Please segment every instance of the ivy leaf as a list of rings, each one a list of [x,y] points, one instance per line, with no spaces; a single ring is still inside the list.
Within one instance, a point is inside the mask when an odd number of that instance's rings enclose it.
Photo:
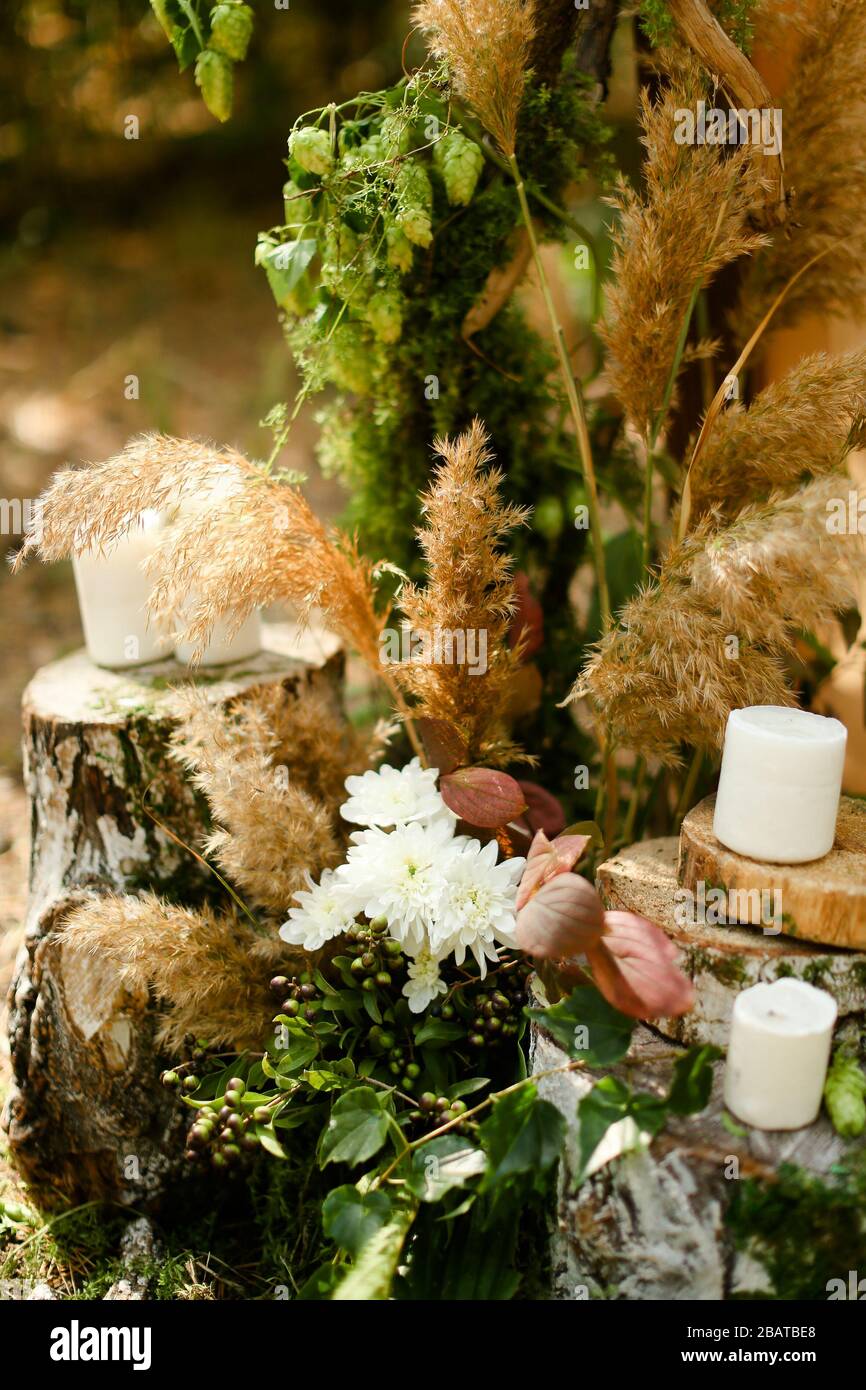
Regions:
[[[464,767],[440,777],[440,792],[447,805],[460,818],[475,827],[495,829],[507,824],[526,810],[526,800],[518,782],[508,774],[485,767]]]
[[[551,1103],[539,1099],[535,1085],[527,1084],[495,1101],[492,1114],[480,1127],[480,1139],[490,1162],[483,1188],[488,1191],[519,1175],[531,1173],[536,1184],[558,1160],[562,1148],[565,1125],[564,1117]]]
[[[415,1215],[415,1208],[405,1208],[396,1213],[390,1221],[374,1233],[364,1246],[355,1266],[336,1287],[331,1297],[336,1301],[384,1301],[390,1297],[392,1282],[396,1273],[405,1240]]]
[[[703,1110],[709,1102],[713,1083],[713,1063],[723,1056],[722,1050],[712,1045],[695,1045],[674,1064],[672,1081],[667,1100],[667,1107],[670,1112],[682,1115],[694,1113]]]
[[[456,1135],[446,1134],[419,1148],[413,1155],[411,1172],[407,1178],[407,1186],[423,1202],[437,1202],[453,1189],[462,1187],[473,1178],[480,1176],[485,1171],[486,1163],[484,1152]]]
[[[619,1060],[628,1052],[635,1023],[608,1004],[595,988],[578,986],[567,998],[548,1008],[527,1010],[528,1015],[550,1033],[567,1052],[571,1060],[581,1060],[591,1065],[606,1066]]]
[[[634,1141],[641,1133],[657,1134],[664,1125],[667,1114],[666,1100],[646,1093],[633,1093],[628,1085],[615,1076],[607,1076],[597,1083],[578,1105],[579,1135],[579,1153],[581,1170],[585,1174],[592,1158],[611,1126],[631,1119],[634,1125]],[[625,1147],[634,1147],[633,1142]]]
[[[272,1128],[256,1123],[253,1128],[255,1134],[263,1148],[274,1157],[284,1159],[288,1156]]]
[[[355,1258],[375,1233],[388,1223],[391,1213],[391,1203],[386,1193],[376,1190],[361,1194],[353,1185],[344,1185],[330,1192],[323,1203],[322,1214],[323,1229],[326,1235]]]
[[[354,1078],[354,1071],[350,1077],[333,1070],[308,1070],[302,1073],[301,1079],[309,1085],[314,1091],[328,1092],[336,1090],[342,1090],[351,1085]]]
[[[373,1157],[385,1143],[389,1129],[390,1093],[378,1092],[370,1087],[357,1087],[340,1096],[332,1108],[328,1124],[319,1142],[319,1164],[324,1168],[329,1162],[340,1162],[355,1165]]]
[[[424,1022],[415,1034],[415,1042],[417,1046],[444,1047],[456,1040],[465,1036],[466,1029],[460,1024],[435,1018],[430,1018]]]
[[[282,1074],[290,1073],[299,1070],[313,1060],[319,1054],[319,1043],[309,1026],[292,1019],[285,1015],[278,1015],[276,1021],[281,1024],[284,1031],[283,1036],[287,1041],[286,1046],[273,1048],[273,1054],[276,1059],[277,1071]]]
[[[295,241],[271,244],[260,240],[256,249],[256,263],[263,266],[275,300],[279,305],[296,288],[316,253],[317,243],[316,238],[301,238]]]

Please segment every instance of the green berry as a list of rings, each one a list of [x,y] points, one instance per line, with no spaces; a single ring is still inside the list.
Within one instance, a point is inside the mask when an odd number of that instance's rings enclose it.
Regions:
[[[293,998],[289,998],[284,1001],[282,1007],[282,1012],[291,1017],[297,1016],[300,1010],[300,1006],[297,1000]]]
[[[318,175],[326,175],[332,170],[334,161],[329,133],[325,130],[314,127],[302,127],[292,132],[289,141],[289,153],[306,172]]]
[[[370,930],[376,934],[380,934],[387,930],[388,924],[388,920],[386,916],[381,916],[370,921]]]
[[[374,977],[374,981],[377,986],[384,989],[390,987],[392,980],[391,975],[386,971],[378,971]]]
[[[404,1074],[400,1083],[403,1090],[411,1092],[415,1084],[415,1079],[407,1074]]]
[[[180,1078],[177,1072],[173,1070],[167,1070],[162,1073],[161,1079],[163,1086],[169,1089],[176,1089],[180,1084]]]
[[[443,179],[449,204],[453,206],[465,206],[472,200],[484,162],[484,156],[480,147],[457,130],[449,132],[437,142],[434,151],[434,159]]]
[[[437,1098],[433,1092],[428,1091],[423,1093],[419,1099],[419,1104],[423,1112],[428,1112],[434,1110],[437,1102]]]
[[[485,1039],[483,1035],[477,1032],[472,1032],[467,1039],[468,1045],[476,1049],[483,1048],[485,1045]]]
[[[413,1062],[406,1065],[406,1074],[416,1080],[421,1074],[421,1067],[416,1063]]]
[[[254,16],[251,8],[244,3],[233,3],[225,1],[217,4],[211,13],[211,27],[210,46],[233,61],[241,61],[245,58],[252,33]]]
[[[221,122],[227,121],[231,115],[233,92],[233,75],[231,62],[221,53],[206,48],[199,53],[195,68],[195,80],[201,91],[205,104],[210,112]]]
[[[287,990],[289,986],[289,979],[281,974],[272,978],[270,982],[270,989],[277,994],[284,994]]]
[[[200,1084],[198,1076],[191,1074],[183,1080],[182,1086],[184,1091],[188,1093],[194,1092]]]
[[[267,1124],[270,1120],[270,1112],[268,1108],[264,1106],[257,1106],[252,1113],[253,1120],[261,1124]]]

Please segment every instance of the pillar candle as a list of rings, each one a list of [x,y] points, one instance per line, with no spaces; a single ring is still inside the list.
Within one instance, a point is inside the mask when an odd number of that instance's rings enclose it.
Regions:
[[[836,1001],[826,992],[794,978],[783,978],[770,983],[760,983],[739,993],[734,1004],[724,1086],[725,1105],[738,1119],[760,1130],[794,1130],[812,1123],[819,1113],[837,1013]]]
[[[209,642],[197,664],[203,667],[217,666],[248,660],[262,650],[262,627],[259,613],[252,613],[242,624],[232,637],[228,636],[230,621],[228,616],[215,622]],[[195,493],[183,497],[172,519],[179,522],[191,517],[199,516],[209,508],[230,506],[242,489],[242,481],[235,468],[228,464],[214,467],[207,481],[199,486]],[[189,665],[193,654],[193,645],[180,639],[175,643],[175,659],[182,664]],[[181,630],[184,624],[181,614]]]
[[[214,625],[210,640],[198,664],[208,667],[248,660],[262,650],[262,626],[259,614],[255,612],[247,618],[233,637],[228,638],[228,622],[220,618]],[[175,645],[175,656],[177,661],[183,664],[190,664],[194,650],[192,644],[180,641]]]
[[[142,565],[159,543],[164,518],[157,511],[145,511],[127,535],[106,548],[105,552],[86,551],[73,556],[73,568],[87,652],[94,664],[114,668],[132,667],[168,655],[166,639],[146,621],[145,606],[154,581],[145,575]]]
[[[756,706],[732,711],[728,718],[713,824],[714,835],[726,847],[751,858],[778,863],[800,863],[821,858],[832,848],[841,790],[847,731],[841,721],[793,708],[769,706]]]

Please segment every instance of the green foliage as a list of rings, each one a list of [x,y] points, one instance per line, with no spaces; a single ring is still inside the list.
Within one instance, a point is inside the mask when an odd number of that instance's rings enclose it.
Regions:
[[[234,64],[245,59],[253,30],[254,11],[241,0],[191,0],[150,0],[152,10],[175,51],[180,72],[195,64],[195,80],[209,111],[221,122],[228,120],[232,112]]]
[[[529,1016],[554,1037],[572,1059],[599,1066],[611,1065],[620,1060],[628,1052],[635,1023],[610,1005],[595,988],[587,986],[574,988],[570,995],[555,1005],[542,1009],[529,1009]]]
[[[754,35],[753,15],[759,0],[710,0],[710,8],[725,31],[744,52],[750,53]],[[641,0],[640,11],[641,24],[652,46],[659,47],[671,44],[677,38],[677,27],[665,0]]]
[[[754,1178],[734,1183],[733,1198],[725,1218],[738,1248],[745,1250],[766,1269],[768,1288],[752,1290],[748,1297],[768,1297],[784,1300],[826,1301],[830,1279],[847,1278],[848,1270],[863,1270],[866,1259],[866,1155],[862,1152],[824,1181],[790,1163],[781,1166],[773,1182]]]
[[[857,1058],[844,1048],[839,1048],[835,1054],[825,1082],[824,1099],[832,1122],[837,1132],[845,1138],[858,1137],[866,1128],[866,1077]]]

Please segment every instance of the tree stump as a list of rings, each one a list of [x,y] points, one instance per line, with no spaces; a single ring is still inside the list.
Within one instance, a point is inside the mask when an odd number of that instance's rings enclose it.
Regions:
[[[866,950],[866,802],[847,797],[841,799],[833,848],[826,856],[808,863],[788,865],[764,863],[729,850],[713,835],[714,796],[701,801],[685,818],[681,828],[678,875],[681,886],[692,891],[700,884],[722,890],[731,900],[739,922],[761,925],[763,905],[776,898],[785,933],[809,941]]]
[[[154,1084],[161,1062],[156,1051],[153,1001],[126,992],[111,969],[63,950],[63,922],[85,891],[132,893],[147,888],[186,904],[200,901],[213,888],[206,870],[150,818],[142,802],[186,844],[197,844],[205,828],[206,807],[166,752],[173,721],[173,687],[191,679],[219,703],[277,681],[292,689],[322,681],[339,686],[344,664],[337,640],[325,633],[300,634],[290,625],[270,625],[262,652],[250,661],[194,674],[170,660],[117,673],[92,666],[82,651],[50,665],[36,674],[23,699],[25,772],[32,828],[30,894],[24,941],[11,988],[9,1026],[13,1082],[4,1117],[14,1160],[42,1204],[106,1199],[137,1206],[157,1198],[178,1157],[182,1120],[175,1100]]]
[[[596,880],[605,907],[638,912],[660,925],[679,950],[678,965],[694,983],[696,998],[694,1010],[680,1019],[655,1019],[652,1024],[668,1038],[686,1045],[704,1042],[726,1047],[734,999],[739,991],[759,982],[791,975],[828,991],[838,1002],[840,1020],[866,1012],[866,952],[842,950],[750,926],[713,924],[691,913],[691,899],[677,878],[678,843],[675,838],[658,838],[637,843],[599,866]]]
[[[560,1165],[556,1212],[551,1244],[553,1298],[559,1300],[723,1300],[740,1295],[827,1299],[829,1278],[848,1280],[849,1269],[865,1268],[866,1227],[860,1186],[839,1176],[837,1165],[852,1162],[852,1146],[838,1137],[825,1117],[796,1132],[769,1133],[726,1125],[722,1093],[723,1063],[718,1063],[709,1107],[695,1116],[671,1117],[659,1136],[636,1149],[624,1122],[609,1130],[594,1158],[601,1166],[580,1182],[578,1105],[600,1076],[589,1069],[538,1077],[538,1092],[560,1110],[567,1122],[566,1152]],[[635,1090],[664,1094],[672,1079],[668,1044],[647,1027],[637,1027],[627,1064],[610,1069]],[[567,1064],[566,1054],[543,1029],[533,1027],[532,1073],[541,1073]],[[800,1178],[827,1195],[827,1202],[804,1202],[796,1180],[783,1166],[794,1165]],[[854,1145],[862,1165],[865,1143]]]

